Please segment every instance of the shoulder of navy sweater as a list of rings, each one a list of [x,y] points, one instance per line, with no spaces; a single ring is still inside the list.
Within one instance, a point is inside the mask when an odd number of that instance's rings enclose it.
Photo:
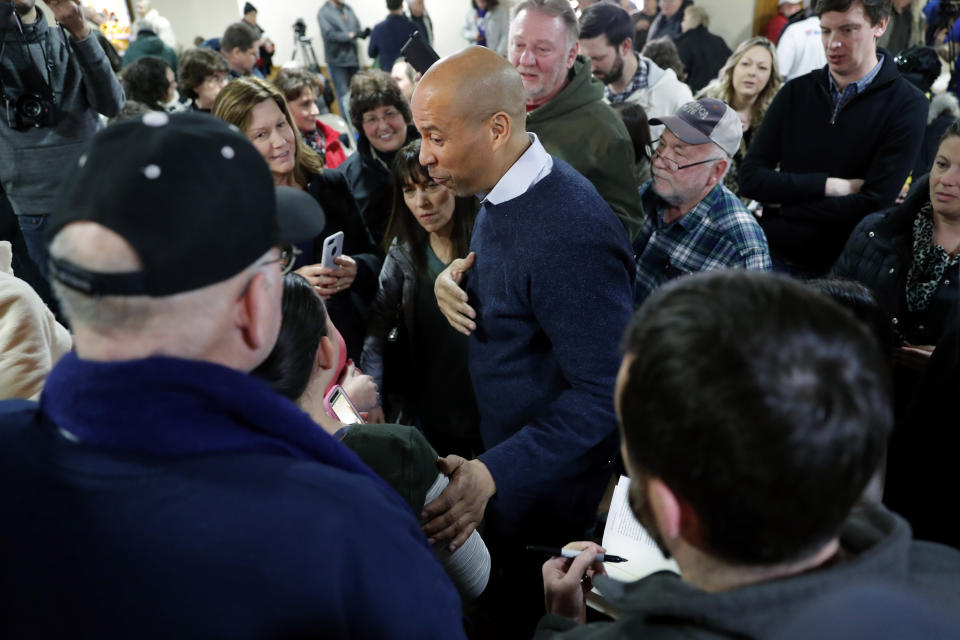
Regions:
[[[492,213],[505,210],[518,211],[522,214],[513,216],[515,224],[523,226],[535,226],[537,234],[554,237],[570,232],[591,230],[595,233],[605,228],[622,230],[622,226],[612,209],[603,199],[592,184],[569,164],[553,155],[553,167],[550,173],[534,186],[518,197],[497,205],[486,203],[483,207]]]

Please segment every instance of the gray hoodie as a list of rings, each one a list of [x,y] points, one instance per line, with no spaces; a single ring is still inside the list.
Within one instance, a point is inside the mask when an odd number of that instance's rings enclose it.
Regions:
[[[61,119],[56,126],[35,128],[20,131],[11,129],[5,116],[0,113],[0,182],[17,215],[45,215],[53,211],[57,186],[76,163],[84,143],[97,131],[99,124],[97,113],[112,117],[121,109],[125,101],[124,93],[94,33],[77,42],[58,28],[49,26],[44,15],[38,9],[38,18],[33,24],[23,25],[22,36],[12,15],[3,27],[2,36],[4,48],[0,64],[0,80],[7,96],[17,96],[22,92],[25,64],[31,61],[42,77],[53,89]]]

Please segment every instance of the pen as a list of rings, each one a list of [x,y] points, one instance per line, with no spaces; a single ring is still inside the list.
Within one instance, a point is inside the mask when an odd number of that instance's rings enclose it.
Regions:
[[[550,547],[534,545],[529,545],[525,548],[529,551],[538,552],[558,557],[571,558],[575,558],[581,554],[582,550],[568,549],[563,549],[555,547]],[[595,561],[600,562],[620,563],[627,562],[627,559],[619,556],[601,553],[596,556]]]

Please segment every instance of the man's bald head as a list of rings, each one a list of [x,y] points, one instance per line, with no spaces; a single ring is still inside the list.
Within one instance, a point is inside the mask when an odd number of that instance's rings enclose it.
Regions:
[[[451,189],[459,196],[468,196],[491,189],[530,144],[525,129],[525,92],[519,74],[508,61],[488,49],[474,46],[439,61],[425,74],[414,93],[411,103],[414,121],[422,136],[420,161],[435,181]]]
[[[448,107],[465,118],[484,118],[498,111],[504,111],[520,131],[524,131],[526,114],[525,104],[526,98],[520,75],[506,59],[486,47],[472,46],[436,62],[424,75],[417,89],[417,93],[446,94]]]

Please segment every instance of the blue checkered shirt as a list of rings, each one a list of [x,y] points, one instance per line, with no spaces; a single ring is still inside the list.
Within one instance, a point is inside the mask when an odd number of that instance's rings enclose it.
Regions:
[[[648,87],[648,71],[647,66],[644,61],[638,53],[633,52],[637,59],[638,65],[637,71],[634,75],[629,86],[624,92],[618,93],[613,93],[608,85],[604,87],[604,98],[611,104],[616,104],[624,102],[636,91]]]
[[[884,55],[878,55],[878,63],[868,74],[859,80],[848,84],[841,93],[831,73],[828,72],[830,90],[830,94],[833,104],[833,113],[831,122],[835,121],[838,114],[845,105],[858,94],[863,92],[873,81],[880,72],[884,59]]]
[[[689,212],[668,224],[663,219],[665,204],[653,191],[651,179],[639,188],[645,212],[642,228],[634,244],[637,273],[634,304],[638,307],[655,288],[676,277],[692,273],[730,268],[742,268],[767,271],[771,269],[771,259],[765,234],[754,216],[733,193],[721,184],[716,186]]]

